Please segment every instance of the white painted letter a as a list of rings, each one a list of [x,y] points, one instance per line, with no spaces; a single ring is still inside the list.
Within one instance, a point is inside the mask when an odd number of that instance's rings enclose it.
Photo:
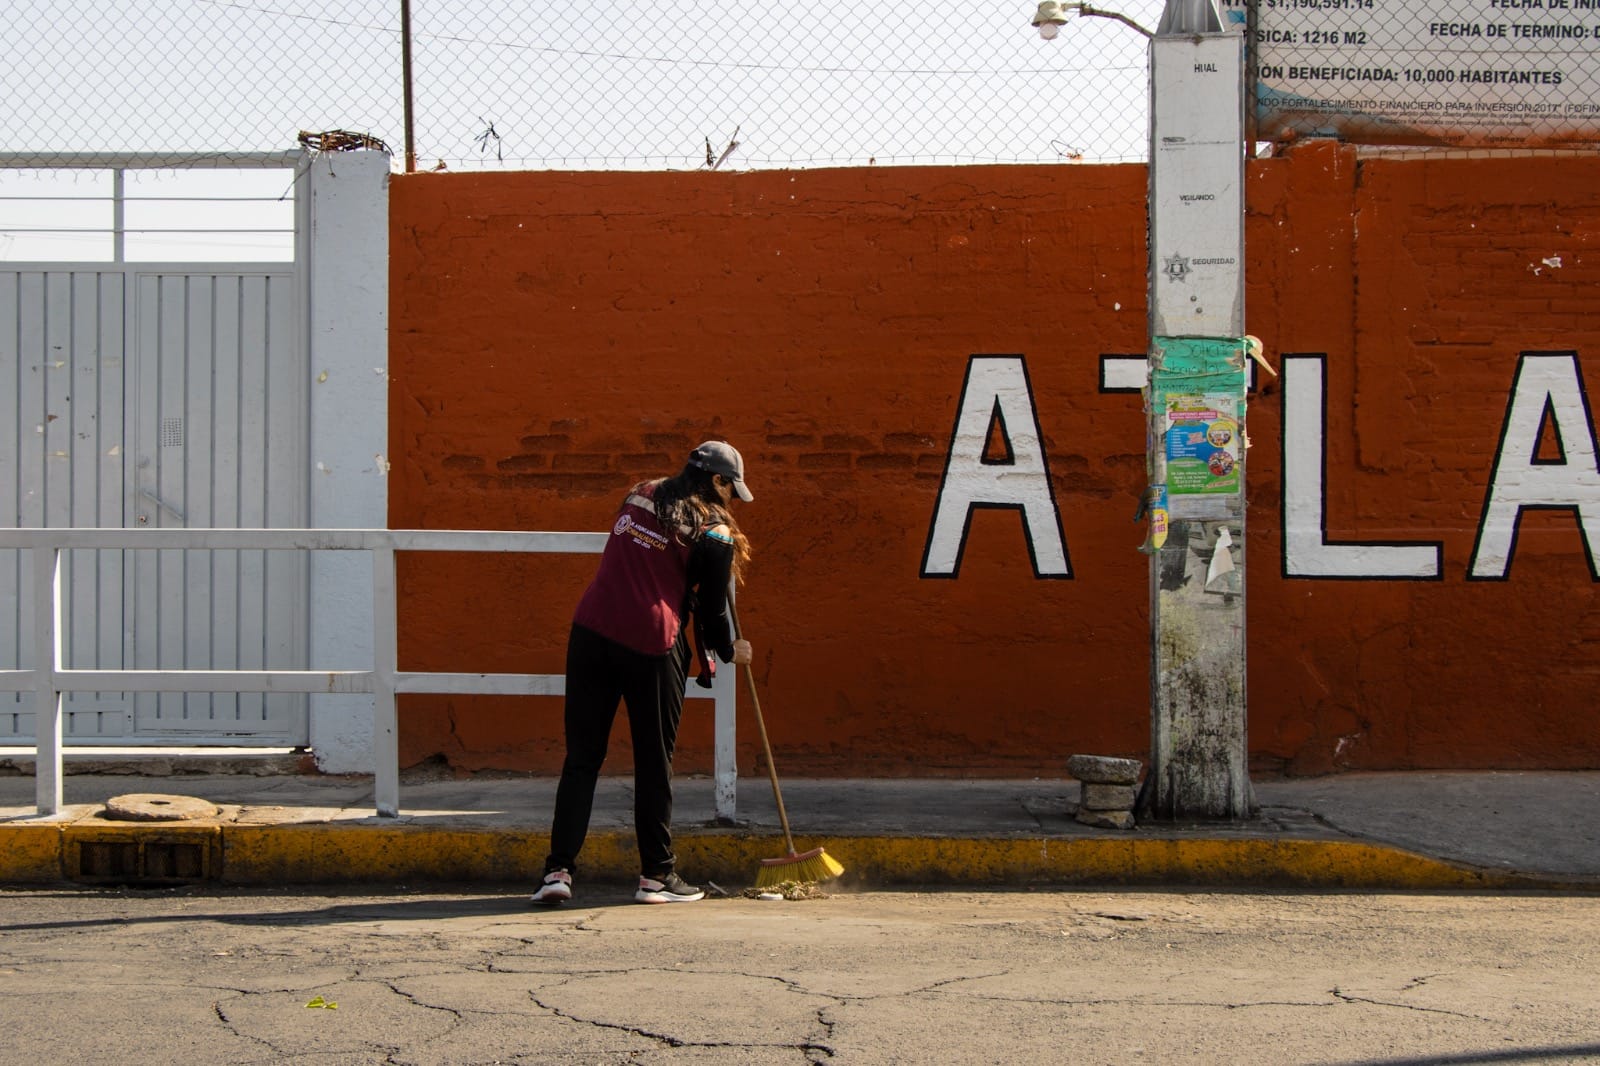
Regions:
[[[1600,570],[1596,569],[1595,547],[1600,544],[1600,474],[1593,423],[1576,352],[1523,352],[1520,357],[1468,576],[1469,580],[1506,580],[1516,544],[1522,513],[1526,510],[1571,510],[1577,517],[1592,578],[1600,581]],[[1547,414],[1561,448],[1559,459],[1539,459],[1538,452]]]
[[[974,508],[1010,509],[1020,511],[1033,571],[1038,578],[1071,578],[1072,574],[1059,515],[1050,484],[1045,453],[1023,357],[973,355],[969,362],[948,457],[921,568],[923,578],[955,578],[958,573]],[[985,458],[991,428],[998,418],[1007,454],[1003,461]]]

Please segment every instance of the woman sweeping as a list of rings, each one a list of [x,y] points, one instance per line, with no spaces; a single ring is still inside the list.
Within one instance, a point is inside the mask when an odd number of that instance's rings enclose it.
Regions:
[[[531,901],[541,904],[562,904],[572,897],[577,858],[586,838],[597,781],[619,700],[627,706],[635,765],[635,820],[641,873],[635,900],[646,903],[692,902],[703,898],[703,890],[685,882],[676,871],[671,836],[673,755],[683,704],[690,656],[685,632],[688,615],[693,612],[702,654],[745,666],[753,660],[749,643],[734,639],[726,602],[730,578],[737,579],[749,557],[748,543],[729,510],[733,497],[750,502],[741,454],[725,442],[709,441],[696,448],[678,475],[633,486],[621,505],[595,577],[577,606],[568,642],[564,721],[566,753],[557,793],[545,874]]]

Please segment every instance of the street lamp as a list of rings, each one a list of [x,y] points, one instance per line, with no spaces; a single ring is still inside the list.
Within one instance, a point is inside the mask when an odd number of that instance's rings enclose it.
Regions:
[[[1043,0],[1038,7],[1032,22],[1044,40],[1053,40],[1058,36],[1060,28],[1074,13],[1084,17],[1099,17],[1112,19],[1126,25],[1147,38],[1153,37],[1154,33],[1127,16],[1118,12],[1102,10],[1082,2],[1061,3],[1056,0]]]

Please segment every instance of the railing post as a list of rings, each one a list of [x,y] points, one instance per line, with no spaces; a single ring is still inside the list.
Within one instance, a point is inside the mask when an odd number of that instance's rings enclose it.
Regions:
[[[714,756],[713,768],[715,815],[718,822],[728,824],[735,823],[737,811],[736,717],[738,682],[738,670],[750,668],[729,664],[728,668],[717,675],[713,682],[714,720]],[[732,614],[736,583],[730,579],[728,590],[729,607]],[[742,631],[737,636],[744,637]]]
[[[397,817],[399,812],[398,732],[395,676],[398,669],[396,552],[392,546],[372,549],[373,581],[373,636],[374,658],[373,685],[374,704],[373,719],[374,792],[376,812],[380,817]]]
[[[731,664],[714,680],[714,787],[716,820],[730,824],[736,820],[737,802],[736,725],[737,685],[738,670],[751,668]]]
[[[57,815],[63,806],[63,717],[62,696],[57,687],[56,673],[61,667],[61,581],[60,548],[53,544],[33,546],[34,574],[34,654],[37,681],[35,718],[36,732],[36,808],[39,815]]]

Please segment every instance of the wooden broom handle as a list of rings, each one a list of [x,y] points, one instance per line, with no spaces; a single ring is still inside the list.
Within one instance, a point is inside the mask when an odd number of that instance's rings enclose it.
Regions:
[[[753,663],[743,666],[743,673],[746,678],[761,742],[788,853],[792,856],[796,853],[776,771],[752,670]],[[736,638],[742,638],[742,628],[739,623],[732,596],[726,601]]]

